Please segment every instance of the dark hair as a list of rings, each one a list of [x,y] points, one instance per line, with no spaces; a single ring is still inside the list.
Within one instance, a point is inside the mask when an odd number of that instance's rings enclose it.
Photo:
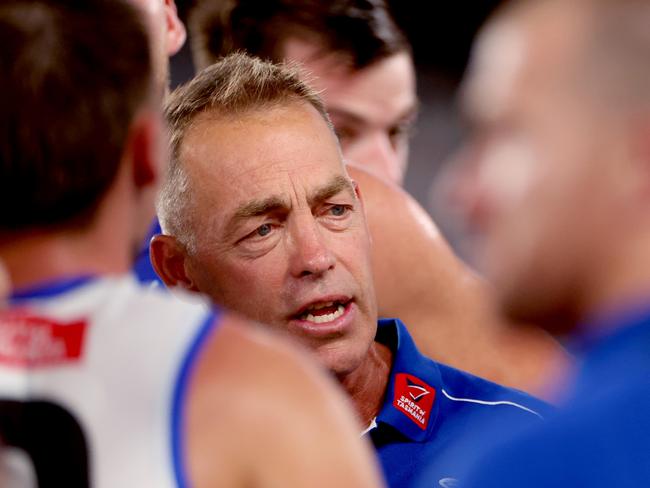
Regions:
[[[88,222],[116,175],[132,117],[143,103],[151,84],[151,63],[147,32],[138,12],[123,0],[3,0],[0,6],[0,193],[0,233],[8,233],[36,228],[67,225],[82,225]]]
[[[360,69],[399,52],[410,50],[409,43],[394,21],[384,0],[200,0],[190,13],[189,24],[194,62],[200,68],[207,66],[222,56],[241,49],[252,55],[277,62],[283,59],[283,44],[290,36],[313,42],[325,53],[335,53],[345,56],[353,69]]]

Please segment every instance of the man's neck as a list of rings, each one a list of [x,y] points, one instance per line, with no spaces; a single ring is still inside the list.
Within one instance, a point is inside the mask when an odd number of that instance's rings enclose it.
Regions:
[[[98,205],[90,221],[82,227],[50,229],[36,229],[0,241],[0,258],[4,261],[9,273],[12,288],[21,288],[40,283],[68,277],[124,273],[131,268],[133,260],[133,246],[138,222],[144,222],[148,216],[139,216],[135,201],[135,191],[131,182],[133,170],[131,164],[121,163],[118,174]]]
[[[4,262],[9,274],[12,288],[23,288],[35,284],[72,276],[113,274],[125,272],[130,268],[131,257],[128,247],[105,235],[107,233],[95,229],[88,231],[34,232],[0,244],[0,256]]]
[[[386,346],[375,341],[372,345],[361,366],[348,375],[338,379],[352,400],[356,408],[358,416],[364,427],[368,426],[378,414],[383,403],[392,364],[392,351]]]

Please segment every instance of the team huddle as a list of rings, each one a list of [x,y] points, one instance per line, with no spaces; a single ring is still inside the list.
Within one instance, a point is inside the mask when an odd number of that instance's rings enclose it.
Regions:
[[[0,220],[0,487],[218,487],[422,487],[646,486],[650,481],[650,313],[647,302],[649,250],[650,70],[645,61],[650,53],[650,6],[643,0],[531,0],[506,3],[480,33],[461,91],[461,105],[473,128],[450,170],[462,214],[479,235],[476,254],[485,282],[456,257],[425,212],[400,188],[408,162],[408,133],[416,118],[415,75],[410,47],[383,0],[267,0],[200,0],[187,21],[198,74],[170,92],[169,61],[188,37],[173,0],[6,0],[0,4],[0,174],[3,211]],[[562,370],[565,395],[551,395]],[[580,345],[569,355],[554,337]]]

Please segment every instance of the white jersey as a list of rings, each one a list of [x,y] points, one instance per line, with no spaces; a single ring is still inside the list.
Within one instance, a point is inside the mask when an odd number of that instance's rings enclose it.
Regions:
[[[4,463],[0,473],[0,487],[23,488],[29,486],[79,488],[90,486],[98,488],[147,487],[170,488],[185,485],[182,458],[184,393],[194,358],[215,323],[215,315],[205,302],[189,297],[182,300],[163,290],[145,287],[129,275],[124,277],[73,280],[14,295],[6,309],[0,311],[0,436],[3,445],[0,456]]]

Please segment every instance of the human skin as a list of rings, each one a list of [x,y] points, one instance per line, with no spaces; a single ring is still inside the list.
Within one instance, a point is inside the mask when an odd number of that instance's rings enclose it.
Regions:
[[[516,327],[502,317],[494,303],[494,291],[488,283],[469,268],[457,257],[424,209],[405,191],[393,184],[379,179],[362,168],[349,164],[348,169],[351,176],[359,185],[364,196],[365,208],[372,241],[372,261],[379,316],[400,318],[404,321],[419,347],[426,355],[442,362],[502,384],[524,390],[552,400],[556,394],[548,389],[550,379],[557,374],[570,370],[571,360],[555,339],[537,327],[520,325]]]
[[[215,334],[207,338],[191,375],[186,404],[187,437],[183,445],[192,486],[207,487],[350,486],[376,487],[383,485],[370,449],[358,436],[359,428],[342,393],[311,361],[309,357],[276,337],[255,329],[256,324],[223,311]],[[134,246],[139,246],[153,218],[156,193],[164,176],[168,159],[164,150],[167,141],[160,114],[161,77],[156,76],[150,95],[130,121],[115,178],[100,199],[90,222],[81,228],[51,226],[13,235],[3,235],[0,241],[0,257],[15,288],[25,288],[74,276],[111,276],[129,273],[131,266]],[[169,14],[170,0],[152,1],[148,3],[155,8],[162,5]],[[141,387],[158,394],[155,385],[146,384]],[[151,337],[151,345],[155,348],[156,337]],[[132,380],[139,375],[134,369]],[[275,422],[267,422],[270,414]]]
[[[288,486],[361,486],[369,487],[383,486],[369,448],[358,436],[359,426],[350,411],[349,405],[339,390],[305,354],[274,336],[257,329],[257,324],[223,311],[215,333],[207,338],[194,365],[186,402],[188,432],[184,451],[192,485],[197,487]],[[81,229],[36,229],[0,242],[0,254],[14,283],[21,288],[72,276],[97,276],[127,273],[131,266],[131,247],[150,222],[139,218],[147,212],[153,212],[153,196],[162,176],[166,158],[160,153],[161,123],[158,112],[153,105],[135,117],[115,181],[100,202],[91,225]],[[275,422],[268,423],[268,415],[273,415]]]
[[[426,355],[497,382],[541,395],[548,394],[545,388],[550,370],[566,368],[569,362],[567,355],[557,343],[533,326],[516,330],[503,327],[504,322],[491,307],[491,289],[457,258],[427,213],[399,187],[407,164],[409,128],[414,121],[417,103],[414,72],[410,55],[401,53],[359,72],[347,70],[337,57],[314,58],[314,46],[291,37],[285,43],[285,58],[303,62],[328,106],[342,139],[342,149],[352,178],[360,184],[372,240],[371,254],[375,287],[380,316],[398,317],[404,320],[420,348]],[[179,33],[174,10],[165,1],[166,21],[159,0],[136,0],[156,13],[155,18],[166,23],[169,39],[164,41],[169,55],[180,47],[178,40],[184,37]]]
[[[311,349],[323,366],[337,377],[355,403],[360,420],[366,425],[377,413],[382,401],[390,366],[390,351],[374,341],[377,325],[377,313],[371,268],[370,243],[361,194],[346,172],[335,136],[322,115],[306,102],[289,101],[269,108],[250,110],[242,114],[223,116],[208,111],[197,115],[182,141],[179,156],[193,188],[191,226],[194,233],[193,250],[189,252],[171,236],[156,236],[152,242],[151,253],[155,269],[168,286],[179,286],[206,294],[215,301],[288,335]]]
[[[399,187],[407,165],[410,127],[415,122],[417,102],[414,71],[410,55],[406,52],[396,54],[360,70],[350,70],[339,54],[321,55],[314,44],[290,37],[284,44],[284,58],[302,63],[310,82],[321,94],[337,131],[350,175],[361,187],[373,243],[372,250],[373,272],[380,316],[402,318],[424,353],[438,360],[497,382],[548,397],[548,378],[557,370],[566,370],[571,366],[569,357],[556,341],[533,325],[514,329],[498,313],[493,304],[492,288],[455,255],[431,218],[417,202]]]
[[[410,53],[405,51],[394,54],[360,69],[352,69],[346,59],[337,54],[322,55],[314,44],[290,37],[284,44],[284,57],[293,62],[299,62],[304,68],[310,83],[322,96],[340,141],[346,161],[364,168],[379,178],[401,185],[407,168],[411,130],[417,115],[417,98],[415,82],[415,71]]]

